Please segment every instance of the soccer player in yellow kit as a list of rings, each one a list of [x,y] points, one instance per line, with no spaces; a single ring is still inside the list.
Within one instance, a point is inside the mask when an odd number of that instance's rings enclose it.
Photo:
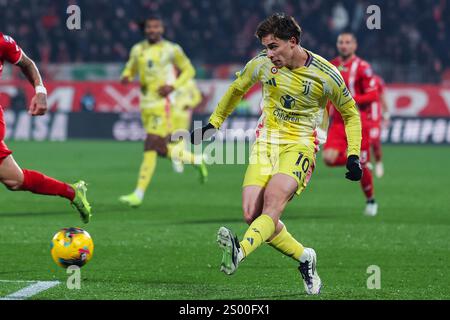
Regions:
[[[195,109],[202,99],[202,95],[194,79],[191,79],[178,89],[173,92],[169,97],[172,102],[173,107],[172,110],[172,115],[173,133],[182,132],[187,132],[190,128],[192,110]],[[173,145],[173,151],[175,154],[185,152],[186,147],[185,140],[181,140],[179,141],[174,141],[169,143]],[[181,174],[184,170],[183,162],[174,157],[172,161],[174,171]],[[203,183],[207,180],[207,174],[206,167],[204,167],[205,173],[200,175],[200,177]],[[195,163],[202,163],[202,155],[198,155],[198,159],[194,158]]]
[[[259,121],[258,127],[243,185],[243,208],[244,218],[250,226],[240,242],[230,229],[223,227],[219,228],[217,241],[223,252],[221,270],[228,274],[233,274],[240,263],[264,242],[297,261],[307,294],[319,294],[321,286],[321,281],[316,269],[316,252],[311,248],[306,248],[289,233],[280,218],[285,206],[294,194],[300,195],[307,185],[315,165],[315,154],[317,150],[316,130],[322,123],[328,98],[332,101],[344,119],[348,143],[347,178],[354,181],[360,180],[362,173],[359,158],[361,139],[361,124],[359,114],[354,101],[337,69],[325,59],[301,47],[300,43],[301,29],[293,17],[282,14],[274,14],[259,24],[256,34],[266,49],[248,62],[219,103],[206,126],[191,133],[191,142],[196,143],[211,136],[231,113],[245,93],[258,81],[263,84],[263,113]]]
[[[142,122],[147,134],[145,140],[144,155],[139,174],[136,188],[134,192],[119,198],[120,202],[127,204],[133,207],[138,207],[142,203],[144,195],[153,175],[158,155],[164,157],[175,157],[182,162],[196,165],[201,175],[205,173],[205,163],[194,164],[194,155],[189,152],[173,152],[173,146],[168,143],[173,130],[172,119],[172,108],[169,97],[171,93],[184,85],[195,76],[195,71],[190,61],[179,45],[163,39],[164,29],[162,19],[156,15],[152,15],[145,20],[143,27],[146,38],[132,47],[129,58],[121,77],[122,84],[129,83],[137,74],[141,87],[140,103]],[[181,71],[177,78],[175,68]]]

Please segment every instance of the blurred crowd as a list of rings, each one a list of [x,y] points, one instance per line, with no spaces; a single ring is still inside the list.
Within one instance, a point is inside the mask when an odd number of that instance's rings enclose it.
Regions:
[[[259,21],[274,12],[285,12],[296,17],[304,31],[302,43],[305,47],[329,59],[336,55],[335,44],[337,34],[344,30],[354,31],[359,41],[358,54],[371,62],[391,81],[402,81],[406,71],[413,75],[421,72],[430,78],[426,81],[437,81],[450,65],[450,0],[400,0],[394,1],[336,0],[223,0],[219,1],[205,0],[94,0],[63,1],[45,0],[0,0],[0,11],[2,15],[0,22],[0,31],[13,36],[26,51],[37,61],[46,63],[67,62],[121,62],[126,61],[130,47],[143,37],[138,24],[148,13],[157,11],[163,16],[166,28],[165,37],[180,44],[196,65],[217,65],[245,62],[262,48],[253,34]],[[381,30],[369,30],[365,24],[369,16],[366,12],[367,6],[377,4],[381,9]],[[67,30],[67,6],[77,4],[81,9],[81,30]]]

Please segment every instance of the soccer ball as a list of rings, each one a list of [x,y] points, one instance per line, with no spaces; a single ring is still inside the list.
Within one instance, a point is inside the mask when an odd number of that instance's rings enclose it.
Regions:
[[[55,234],[51,242],[51,255],[56,264],[64,268],[74,265],[80,267],[84,266],[88,262],[89,262],[93,255],[94,247],[93,241],[89,233],[82,229],[73,227],[62,229]]]

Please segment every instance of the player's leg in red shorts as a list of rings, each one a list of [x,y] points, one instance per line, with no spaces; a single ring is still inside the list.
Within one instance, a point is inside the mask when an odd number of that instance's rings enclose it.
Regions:
[[[381,138],[381,121],[377,120],[372,122],[370,132],[370,141],[371,147],[373,151],[374,158],[376,162],[381,162],[382,160]]]
[[[0,165],[6,157],[7,157],[13,152],[9,150],[7,146],[4,142],[3,140],[4,140],[6,133],[6,125],[4,121],[3,112],[1,105],[0,108]]]
[[[347,157],[347,141],[344,124],[339,122],[334,122],[330,125],[327,136],[327,140],[324,146],[323,153],[323,158],[326,165],[331,166],[342,166],[346,165]]]
[[[368,119],[364,112],[361,112],[362,132],[361,150],[360,159],[361,164],[363,172],[363,175],[361,181],[361,186],[364,193],[368,202],[374,200],[374,189],[372,173],[368,165],[370,162],[370,131],[371,127]]]
[[[28,191],[39,194],[48,195],[57,195],[73,201],[75,194],[74,189],[69,185],[65,183],[46,176],[36,171],[21,169],[17,164],[12,156],[12,152],[7,147],[3,140],[6,133],[6,127],[1,106],[0,107],[0,182],[13,191]]]

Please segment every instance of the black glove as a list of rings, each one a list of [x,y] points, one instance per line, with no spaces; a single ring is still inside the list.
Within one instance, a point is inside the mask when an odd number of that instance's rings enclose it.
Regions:
[[[362,177],[362,170],[360,162],[359,157],[355,155],[350,155],[347,160],[346,169],[347,167],[348,171],[346,174],[346,178],[352,181],[360,181]]]
[[[201,143],[202,141],[210,139],[216,132],[218,130],[210,123],[209,123],[201,128],[194,129],[191,133],[190,137],[191,141],[192,144],[197,145]]]

